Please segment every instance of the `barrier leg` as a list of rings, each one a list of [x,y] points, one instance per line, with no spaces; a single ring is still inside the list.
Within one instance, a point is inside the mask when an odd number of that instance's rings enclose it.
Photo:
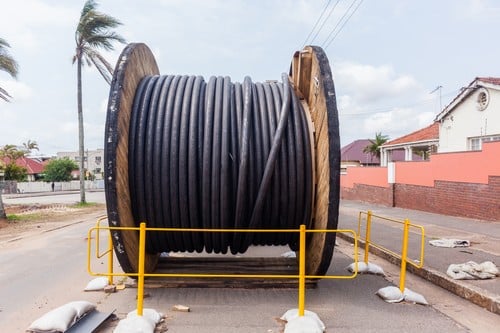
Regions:
[[[108,284],[111,285],[113,284],[113,244],[111,230],[109,233],[108,250],[109,254],[108,252]]]
[[[306,232],[305,225],[300,225],[300,229],[299,252],[299,303],[298,312],[299,316],[304,316],[305,290],[305,240]]]
[[[366,231],[365,236],[366,236],[365,243],[364,261],[367,265],[368,264],[369,250],[371,235],[371,227],[372,211],[369,210],[367,213],[366,227]]]
[[[406,264],[407,262],[408,234],[409,236],[409,219],[405,219],[404,223],[402,248],[401,263],[400,282],[399,284],[401,293],[402,292],[404,292],[405,286]]]
[[[145,261],[145,251],[146,225],[143,221],[141,224],[140,222],[139,246],[138,274],[138,279],[137,302],[137,312],[138,316],[143,316],[143,309],[144,287],[144,275],[145,267],[144,269]]]

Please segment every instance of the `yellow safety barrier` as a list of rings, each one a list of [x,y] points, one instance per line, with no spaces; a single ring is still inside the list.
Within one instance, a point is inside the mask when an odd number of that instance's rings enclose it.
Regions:
[[[145,277],[173,277],[196,278],[239,278],[298,279],[299,283],[298,294],[298,304],[299,316],[304,316],[305,298],[305,279],[351,279],[357,276],[358,261],[357,252],[357,239],[355,231],[346,229],[325,230],[306,230],[306,225],[301,225],[299,229],[198,229],[176,228],[147,228],[145,223],[140,223],[140,227],[104,227],[99,224],[107,218],[100,218],[95,226],[88,231],[87,268],[90,275],[95,276],[107,276],[112,282],[112,277],[117,276],[126,277],[137,277],[137,311],[138,315],[143,315],[144,281]],[[256,233],[277,232],[297,232],[300,234],[299,243],[299,275],[281,274],[210,274],[148,273],[144,272],[146,235],[146,231],[153,232],[250,232]],[[306,233],[326,233],[328,232],[345,233],[352,233],[354,241],[354,255],[355,269],[352,275],[305,275],[306,259],[305,253],[306,245]],[[99,253],[99,236],[96,237],[96,257],[99,258],[107,254],[109,255],[108,268],[108,273],[97,273],[92,271],[91,263],[92,235],[95,231],[97,236],[101,230],[134,230],[139,231],[139,248],[138,269],[138,273],[117,273],[113,272],[113,247],[111,233],[109,237],[108,250],[103,253]]]
[[[374,247],[389,253],[394,256],[401,259],[401,263],[399,287],[402,293],[405,288],[406,266],[409,264],[417,268],[422,268],[424,263],[425,231],[423,226],[410,223],[409,218],[403,221],[395,219],[375,215],[370,211],[365,212],[360,212],[358,219],[358,235],[359,239],[363,240],[365,244],[364,253],[364,262],[368,263],[369,250],[370,246]],[[401,250],[401,255],[387,248],[372,241],[372,232],[371,228],[373,217],[382,220],[403,225],[402,243]],[[415,260],[408,259],[408,241],[410,228],[419,229],[421,237],[420,252],[420,258]],[[364,216],[366,223],[365,236],[364,240],[361,237],[361,225]]]

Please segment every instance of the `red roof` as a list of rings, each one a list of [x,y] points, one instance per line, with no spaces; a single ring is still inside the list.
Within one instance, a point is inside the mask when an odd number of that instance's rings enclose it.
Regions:
[[[44,168],[44,164],[36,159],[34,159],[26,157],[23,157],[16,160],[16,165],[23,167],[27,169],[27,173],[28,175],[33,174],[40,174],[43,172]],[[6,157],[2,159],[5,164],[11,163],[10,162],[10,158]]]
[[[434,123],[426,127],[406,135],[387,142],[383,146],[399,144],[417,142],[431,140],[439,140],[439,123],[435,121]]]
[[[500,78],[494,77],[477,77],[476,80],[491,84],[500,85]]]

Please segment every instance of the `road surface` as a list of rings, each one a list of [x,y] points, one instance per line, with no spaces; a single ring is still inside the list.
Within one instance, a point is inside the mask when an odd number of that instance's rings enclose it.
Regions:
[[[0,332],[23,332],[32,321],[53,308],[70,301],[87,300],[95,303],[100,311],[115,311],[120,319],[136,307],[136,289],[129,288],[108,296],[100,292],[84,293],[83,288],[92,278],[86,273],[86,234],[100,213],[66,222],[66,227],[38,233],[32,233],[12,241],[1,241],[0,249]],[[494,331],[498,327],[500,316],[492,314],[425,281],[410,275],[407,282],[407,287],[424,295],[431,305],[425,306],[405,303],[395,304],[386,303],[374,294],[378,289],[398,282],[398,269],[382,260],[373,258],[374,262],[382,266],[389,277],[362,275],[353,280],[321,280],[317,288],[306,291],[306,309],[316,312],[324,322],[328,332],[479,332]],[[208,332],[258,332],[279,333],[284,325],[275,319],[289,309],[297,307],[297,291],[293,289],[223,289],[179,288],[174,289],[154,288],[146,291],[149,297],[145,299],[145,306],[153,308],[167,315],[165,323],[169,333]],[[351,262],[352,246],[340,240],[329,274],[348,274],[344,268]],[[171,309],[174,304],[182,304],[191,307],[190,313],[175,312]],[[117,321],[106,324],[98,333],[111,333]],[[269,248],[273,251],[284,252],[286,248]],[[95,264],[105,267],[105,259]],[[60,202],[62,196],[54,196],[53,200]],[[72,195],[64,199],[73,200]]]

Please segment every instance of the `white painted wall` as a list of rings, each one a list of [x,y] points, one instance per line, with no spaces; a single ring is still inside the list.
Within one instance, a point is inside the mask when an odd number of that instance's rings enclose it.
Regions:
[[[52,191],[51,184],[50,182],[17,182],[17,188],[20,193],[48,192]],[[54,182],[54,189],[56,192],[63,191],[79,191],[80,188],[79,181],[72,181],[68,182]],[[104,189],[104,180],[96,180],[94,181],[85,181],[85,189]]]
[[[489,94],[489,103],[486,109],[482,111],[478,111],[477,100],[480,89],[478,89],[464,100],[449,114],[441,121],[440,127],[438,152],[449,152],[464,151],[468,150],[468,138],[473,137],[488,135],[500,134],[500,91],[490,88],[486,88]]]

